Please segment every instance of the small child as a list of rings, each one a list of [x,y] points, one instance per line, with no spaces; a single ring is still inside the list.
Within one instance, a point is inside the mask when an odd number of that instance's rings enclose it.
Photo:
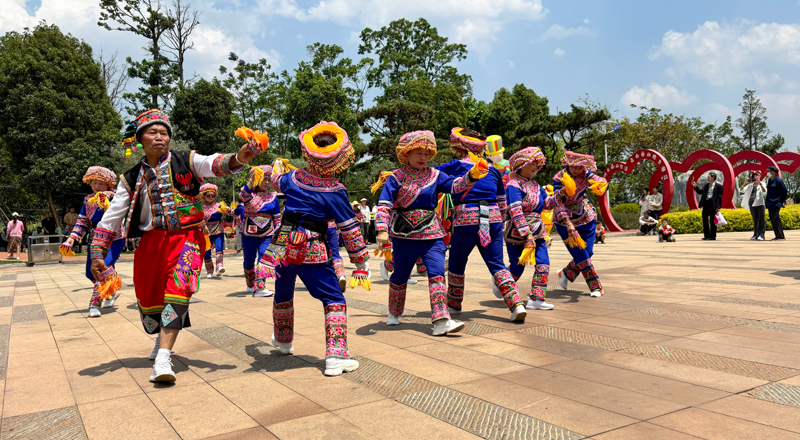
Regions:
[[[674,228],[669,225],[666,219],[661,219],[661,225],[658,231],[659,239],[658,237],[658,242],[675,242],[674,234],[676,232]]]
[[[605,236],[606,234],[605,229],[602,223],[597,223],[596,226],[596,241],[599,243],[604,244],[605,242]]]

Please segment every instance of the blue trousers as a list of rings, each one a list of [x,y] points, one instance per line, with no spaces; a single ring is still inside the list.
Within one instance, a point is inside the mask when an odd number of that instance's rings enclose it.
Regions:
[[[392,237],[392,249],[394,264],[394,269],[390,278],[389,299],[389,313],[397,317],[403,314],[408,280],[418,258],[421,258],[423,264],[427,266],[427,273],[429,284],[429,292],[431,308],[431,318],[433,322],[443,319],[450,319],[450,314],[447,308],[446,291],[444,272],[444,264],[446,247],[443,239],[423,240],[412,240]]]
[[[547,284],[549,275],[550,263],[547,245],[547,241],[542,238],[535,240],[535,270],[531,286],[531,291],[529,298],[535,300],[543,300],[546,294]],[[524,245],[507,243],[506,246],[510,261],[509,270],[516,281],[524,274],[525,266],[519,265],[519,259],[524,250]]]
[[[112,243],[106,256],[104,262],[106,266],[114,266],[124,248],[125,244],[125,239],[117,239]],[[87,260],[86,265],[85,274],[88,280],[95,282],[95,279],[90,269],[91,267],[91,257],[87,248]]]
[[[296,280],[298,276],[313,297],[321,301],[326,308],[330,304],[345,304],[346,302],[332,265],[327,263],[309,264],[296,265],[292,264],[276,267],[277,278],[275,284],[275,303],[285,303],[293,300]]]
[[[208,236],[213,248],[215,249],[217,253],[224,252],[225,238],[224,232],[219,234]],[[211,260],[212,253],[212,249],[207,249],[204,256],[204,260],[209,261]]]
[[[596,221],[593,220],[589,223],[575,227],[580,236],[586,243],[586,248],[582,249],[578,247],[571,247],[567,246],[568,251],[573,258],[573,262],[577,264],[590,259],[593,254],[593,247],[595,242],[596,230]],[[555,224],[557,232],[561,236],[562,240],[566,240],[568,236],[567,228],[559,224]]]
[[[242,236],[243,256],[244,254],[243,267],[246,270],[252,270],[255,268],[256,262],[260,260],[266,251],[271,241],[272,236],[260,237],[252,237],[244,235]],[[208,257],[210,260],[210,253]]]
[[[342,260],[339,251],[339,235],[336,228],[328,228],[326,237],[331,254],[334,260]]]

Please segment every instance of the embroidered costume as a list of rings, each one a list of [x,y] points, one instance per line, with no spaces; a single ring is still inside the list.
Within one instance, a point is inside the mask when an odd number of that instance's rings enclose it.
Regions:
[[[205,251],[204,258],[205,267],[209,278],[213,276],[219,276],[225,272],[224,265],[225,233],[222,223],[223,212],[226,211],[219,202],[205,203],[205,198],[206,194],[212,194],[215,198],[219,190],[216,185],[209,183],[203,183],[200,188],[200,196],[203,201],[202,206],[205,224],[208,231],[209,241],[216,252],[216,266],[212,260],[212,249],[210,248]]]
[[[587,190],[602,196],[607,187],[607,182],[601,177],[594,174],[596,167],[593,156],[567,151],[561,161],[565,168],[554,176],[553,181],[554,191],[559,194],[554,211],[554,220],[557,232],[565,242],[572,259],[566,267],[558,271],[559,280],[562,287],[566,289],[569,282],[573,282],[580,272],[584,277],[593,297],[601,297],[603,290],[599,278],[591,260],[596,232],[596,212],[588,206]],[[570,166],[583,168],[578,175],[572,175],[569,170]],[[574,233],[569,234],[568,224],[574,225]],[[562,187],[565,191],[561,192]]]
[[[497,168],[492,166],[487,176],[475,184],[471,189],[453,194],[452,199],[455,206],[453,222],[453,230],[450,242],[448,281],[448,306],[456,313],[461,311],[465,286],[465,271],[469,256],[473,249],[477,247],[493,278],[494,284],[500,291],[507,306],[512,312],[512,321],[524,321],[526,314],[523,302],[520,298],[515,280],[504,264],[503,249],[503,220],[506,209],[506,200],[505,189],[501,175]],[[486,141],[462,133],[464,129],[457,127],[452,130],[450,138],[450,147],[456,157],[461,158],[438,166],[437,169],[454,176],[464,176],[474,164],[467,156],[468,152],[482,156],[486,147]]]
[[[250,181],[242,188],[239,194],[239,200],[243,203],[236,208],[243,215],[242,232],[242,242],[244,258],[243,266],[248,292],[253,292],[254,296],[263,297],[272,295],[272,291],[266,289],[266,274],[256,274],[256,264],[263,256],[271,242],[272,236],[281,222],[281,216],[280,205],[275,193],[268,189],[264,191],[259,188],[250,188],[256,169],[260,169],[267,176],[271,176],[272,168],[269,164],[251,168]]]

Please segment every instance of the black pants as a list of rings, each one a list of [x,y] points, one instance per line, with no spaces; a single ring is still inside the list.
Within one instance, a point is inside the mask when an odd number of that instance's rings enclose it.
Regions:
[[[640,231],[643,235],[647,235],[648,234],[652,231],[656,229],[657,225],[653,225],[643,224],[645,225],[640,225]]]
[[[673,236],[673,234],[665,234],[661,231],[659,230],[658,234],[660,239],[665,242],[670,242],[674,241]]]
[[[716,238],[717,227],[715,221],[714,223],[714,218],[716,214],[716,209],[712,201],[707,201],[704,205],[702,210],[702,214],[703,228],[704,238],[711,240],[715,240]]]
[[[785,239],[785,238],[780,217],[780,213],[781,207],[771,207],[768,209],[769,213],[769,217],[772,224],[773,229],[776,239]]]
[[[766,225],[765,214],[765,205],[750,207],[750,212],[753,220],[754,226],[754,238],[764,238],[765,236]]]
[[[654,219],[659,220],[661,210],[652,210],[648,212],[649,216],[653,217]]]

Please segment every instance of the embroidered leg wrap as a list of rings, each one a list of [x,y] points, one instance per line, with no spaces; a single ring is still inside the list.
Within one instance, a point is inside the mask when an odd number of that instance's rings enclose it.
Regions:
[[[601,290],[602,286],[599,279],[596,271],[592,264],[591,259],[588,259],[583,262],[579,263],[578,266],[591,292],[592,291]]]
[[[544,300],[546,294],[550,265],[541,264],[543,265],[535,265],[535,273],[533,277],[530,299],[535,300]]]
[[[502,293],[503,298],[510,310],[512,310],[518,305],[524,304],[523,303],[519,296],[517,286],[511,274],[508,270],[504,269],[504,270],[499,271],[493,275],[494,281],[496,285]]]
[[[99,308],[101,304],[102,299],[97,289],[98,284],[100,283],[95,283],[95,284],[90,301],[89,307]]]
[[[209,258],[204,261],[206,270],[208,274],[213,274],[214,270],[214,266],[213,261]]]
[[[385,266],[388,272],[393,272],[394,268],[394,261],[392,260],[387,259],[386,261],[385,259]]]
[[[329,304],[325,309],[325,317],[326,339],[327,346],[326,351],[326,357],[333,356],[345,358],[349,358],[350,354],[347,345],[347,325],[346,304]]]
[[[448,271],[448,280],[447,305],[457,310],[461,310],[464,294],[464,275],[459,275]]]
[[[429,289],[431,308],[431,318],[432,322],[442,319],[450,319],[450,314],[447,308],[446,293],[447,289],[445,281],[445,277],[440,275],[440,276],[429,277]]]
[[[345,275],[345,271],[343,263],[343,260],[338,259],[334,259],[333,262],[333,266],[335,273],[338,279],[339,278]]]
[[[253,288],[256,277],[256,272],[254,269],[248,270],[249,269],[244,269],[244,273],[246,281],[247,287]]]
[[[217,270],[218,270],[223,267],[223,252],[221,251],[217,251],[216,254],[216,266]]]
[[[293,341],[293,333],[294,315],[293,300],[281,303],[274,302],[273,307],[273,312],[274,334],[277,341],[283,343],[288,343]]]
[[[567,266],[563,270],[566,276],[570,282],[574,282],[578,275],[581,271],[580,269],[572,259]]]
[[[396,317],[401,316],[404,310],[405,299],[406,299],[407,284],[398,285],[390,282],[389,289],[389,300],[388,305],[389,313]]]
[[[427,273],[427,268],[420,257],[416,260],[417,270],[418,274],[422,275],[426,275]]]

